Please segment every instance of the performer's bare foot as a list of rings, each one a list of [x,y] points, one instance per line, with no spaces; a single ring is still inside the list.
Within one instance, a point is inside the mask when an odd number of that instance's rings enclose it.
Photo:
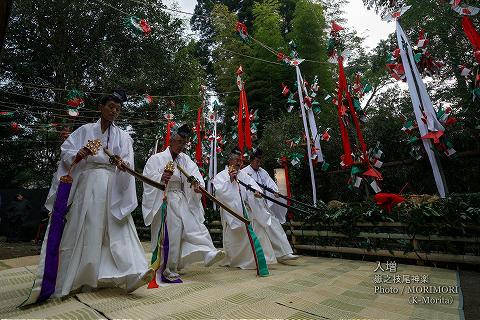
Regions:
[[[150,268],[141,276],[139,278],[135,283],[134,281],[131,285],[127,285],[126,290],[127,293],[130,293],[145,285],[151,281],[155,275],[155,271],[154,270]]]
[[[218,262],[222,260],[225,256],[225,252],[221,250],[216,250],[218,251],[212,251],[207,254],[205,258],[205,267],[209,267]]]

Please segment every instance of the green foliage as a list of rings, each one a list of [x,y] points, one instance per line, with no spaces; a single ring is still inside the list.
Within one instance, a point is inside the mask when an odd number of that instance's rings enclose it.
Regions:
[[[157,100],[152,106],[146,107],[140,102],[142,94],[160,95],[197,94],[205,74],[197,59],[197,44],[193,41],[187,42],[183,36],[185,29],[184,22],[161,10],[162,2],[138,3],[104,2],[124,12],[147,19],[152,26],[152,33],[146,37],[132,34],[123,24],[126,15],[102,3],[64,1],[42,2],[27,0],[14,2],[0,70],[0,88],[17,94],[2,92],[2,101],[27,104],[23,106],[2,105],[1,110],[18,109],[14,119],[23,127],[19,133],[13,134],[2,124],[0,151],[3,170],[0,175],[3,186],[48,186],[59,155],[59,147],[62,141],[59,130],[48,128],[48,124],[59,123],[59,128],[68,127],[72,131],[81,125],[98,119],[97,107],[99,94],[87,94],[85,109],[80,110],[80,117],[66,119],[65,102],[69,89],[76,89],[86,92],[109,92],[116,87],[124,87],[131,96],[131,101],[126,104],[117,124],[130,131],[134,139],[137,167],[141,168],[146,160],[164,121],[163,115],[171,102],[167,100]],[[193,113],[178,117],[183,103],[188,103],[192,107],[200,103],[200,99],[194,96],[190,99],[175,99],[177,110],[173,110],[177,120],[188,121],[194,117]],[[59,89],[47,89],[31,88],[29,84]]]
[[[318,3],[307,0],[297,0],[292,22],[291,32],[287,35],[289,39],[295,41],[298,47],[297,50],[301,58],[320,62],[312,62],[306,61],[302,63],[302,74],[307,81],[314,78],[314,76],[318,76],[319,80],[319,84],[322,89],[328,90],[332,89],[332,77],[327,60],[327,54],[326,35],[324,31],[328,28],[326,24],[322,5]]]
[[[259,109],[259,116],[263,124],[265,119],[272,119],[279,115],[279,106],[283,106],[285,98],[281,96],[281,88],[280,84],[293,75],[292,70],[289,70],[285,67],[256,60],[252,60],[246,65],[249,67],[245,70],[248,75],[248,79],[246,86],[250,108]],[[282,18],[279,13],[280,3],[276,0],[268,0],[261,2],[256,2],[253,7],[254,21],[254,26],[253,30],[255,39],[265,44],[274,49],[285,47],[285,42],[281,30]],[[254,56],[269,61],[274,61],[274,55],[269,51],[257,44],[252,43]],[[262,126],[259,130],[264,130]]]
[[[332,233],[332,237],[304,238],[300,240],[302,244],[313,243],[317,245],[330,245],[363,248],[374,251],[379,249],[400,250],[407,252],[421,251],[426,252],[436,251],[457,254],[469,254],[478,255],[478,245],[449,241],[419,241],[415,248],[410,240],[406,239],[367,237],[358,237],[360,232],[376,234],[382,233],[395,234],[405,234],[414,239],[418,238],[431,237],[478,237],[478,227],[480,223],[480,194],[454,194],[445,199],[432,198],[412,197],[405,202],[393,208],[392,213],[387,213],[371,202],[353,203],[333,206],[319,205],[321,212],[312,212],[306,216],[296,216],[295,221],[303,221],[302,230],[320,230]],[[401,223],[396,227],[388,227],[382,223],[395,223]],[[366,227],[364,223],[371,223],[374,227]],[[338,237],[334,235],[340,233],[347,237]]]
[[[328,206],[323,203],[318,204],[320,211],[310,211],[308,216],[295,215],[295,221],[301,221],[305,223],[318,226],[328,225],[336,227],[351,236],[357,235],[360,229],[353,225],[359,223],[400,222],[407,225],[406,233],[410,234],[459,236],[467,234],[469,226],[480,225],[480,193],[470,194],[453,194],[444,199],[433,197],[415,196],[407,197],[407,201],[394,207],[391,213],[387,213],[371,201],[345,204],[337,206]]]

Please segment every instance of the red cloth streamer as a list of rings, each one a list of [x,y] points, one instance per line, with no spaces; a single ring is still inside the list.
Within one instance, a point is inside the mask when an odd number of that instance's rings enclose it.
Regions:
[[[167,123],[167,125],[165,137],[164,144],[162,150],[164,150],[169,146],[171,135],[171,127],[173,126],[173,122],[169,120]]]
[[[243,152],[245,146],[250,150],[252,149],[252,145],[250,123],[250,116],[248,106],[246,91],[243,88],[240,93],[239,105],[238,112],[238,124],[237,128],[238,132],[238,145],[239,149]],[[245,114],[245,123],[243,123],[243,114]]]
[[[339,71],[338,98],[338,117],[341,135],[344,153],[343,163],[347,166],[353,165],[353,160],[351,154],[351,148],[350,144],[347,130],[344,123],[342,119],[343,93],[347,91],[347,82],[344,70],[343,63],[343,57],[339,55],[338,59]]]
[[[368,162],[367,151],[367,147],[363,137],[363,135],[361,131],[360,125],[357,114],[353,105],[352,99],[350,94],[347,90],[346,95],[346,97],[348,101],[349,105],[349,109],[352,116],[360,146],[361,146],[362,153],[364,156],[364,161]]]
[[[203,165],[202,158],[202,146],[201,127],[201,117],[203,110],[203,104],[198,110],[196,128],[197,138],[197,142],[195,156],[196,161],[198,166],[202,166]]]
[[[480,36],[478,32],[476,30],[471,20],[467,16],[463,16],[462,19],[462,26],[465,33],[467,37],[471,43],[475,51],[480,49]]]

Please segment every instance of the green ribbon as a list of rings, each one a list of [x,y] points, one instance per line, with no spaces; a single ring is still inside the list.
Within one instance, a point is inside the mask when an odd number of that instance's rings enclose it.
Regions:
[[[161,262],[161,255],[159,255],[159,251],[161,250],[161,245],[160,245],[163,240],[163,236],[165,223],[165,219],[167,210],[167,204],[164,200],[161,206],[161,224],[160,229],[158,235],[158,239],[157,244],[154,251],[153,250],[151,261],[151,267],[156,271],[160,268]]]
[[[255,252],[257,263],[259,276],[260,276],[264,277],[269,275],[268,267],[264,253],[263,249],[260,242],[255,233],[251,224],[248,224],[247,229],[248,234],[249,232],[249,237],[253,244],[253,245]],[[249,219],[248,215],[245,209],[245,207],[242,202],[243,214],[244,218]]]

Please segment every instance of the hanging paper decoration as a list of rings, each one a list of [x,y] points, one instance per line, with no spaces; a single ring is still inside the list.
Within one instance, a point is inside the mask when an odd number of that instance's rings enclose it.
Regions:
[[[343,65],[343,57],[337,54],[338,50],[343,50],[343,45],[341,45],[339,33],[340,29],[332,24],[332,29],[330,33],[331,37],[329,42],[328,53],[331,62],[335,57],[337,60],[339,71],[338,90],[337,103],[338,119],[342,141],[343,149],[344,152],[342,162],[347,167],[353,165],[352,153],[348,135],[347,126],[349,119],[347,113],[347,109],[344,104],[344,94],[347,90],[347,82]]]
[[[324,172],[328,171],[329,167],[330,169],[330,164],[325,161],[324,161],[322,165],[321,170]]]
[[[388,21],[386,22],[394,21],[401,17],[411,6],[405,6],[395,9],[388,13],[384,16],[382,18],[383,21]]]
[[[301,64],[304,60],[304,59],[299,58],[298,53],[296,50],[296,45],[294,41],[293,40],[289,42],[290,49],[290,55],[287,55],[281,51],[276,52],[277,58],[277,60],[283,62],[285,65],[290,66],[297,66]]]
[[[459,0],[451,0],[450,4],[453,10],[460,14],[462,17],[462,27],[466,36],[471,44],[473,49],[473,54],[475,61],[474,65],[471,69],[463,65],[459,66],[461,75],[467,77],[471,75],[474,76],[470,79],[471,83],[470,85],[472,92],[472,97],[474,101],[480,96],[480,78],[479,74],[480,54],[480,35],[475,28],[472,22],[468,16],[472,16],[477,14],[480,12],[480,8],[471,6]]]
[[[437,152],[442,153],[449,157],[455,154],[456,152],[451,142],[445,134],[445,131],[441,130],[436,131],[431,131],[420,137],[423,139],[428,139],[434,148]],[[452,108],[448,103],[443,106],[438,106],[438,112],[436,112],[436,117],[441,124],[446,130],[457,123],[457,119],[451,115],[452,113]]]
[[[331,99],[333,104],[337,107],[339,125],[343,149],[340,166],[345,170],[350,168],[350,176],[348,181],[349,189],[354,190],[360,190],[362,183],[366,183],[375,193],[380,192],[379,182],[383,179],[380,173],[376,168],[380,168],[383,163],[380,158],[383,154],[379,148],[378,143],[376,148],[370,149],[367,153],[367,146],[364,140],[360,125],[360,121],[365,122],[367,117],[362,109],[360,100],[367,93],[372,90],[372,87],[361,79],[361,75],[357,72],[353,85],[349,88],[344,68],[344,62],[347,54],[340,33],[344,29],[336,23],[332,22],[328,49],[329,61],[338,64],[339,76],[336,99]],[[359,145],[352,147],[350,137],[349,130],[353,123],[356,139],[352,140]],[[328,129],[321,138],[330,139]]]
[[[417,44],[414,48],[414,59],[416,63],[420,73],[425,74],[429,76],[433,76],[434,74],[438,74],[441,67],[442,67],[442,63],[435,60],[427,50],[427,46],[429,42],[429,39],[427,39],[427,35],[424,30],[421,30],[418,37]]]
[[[303,155],[299,153],[294,153],[290,155],[290,162],[294,167],[298,168],[300,167],[301,159],[302,157],[303,159]]]
[[[251,140],[254,141],[257,139],[257,135],[259,123],[258,110],[258,109],[253,112],[250,111],[249,115],[250,123]]]
[[[10,125],[11,132],[14,134],[16,134],[20,133],[21,130],[19,125],[17,124],[19,123],[14,122],[13,121]]]
[[[183,104],[182,109],[182,116],[186,114],[190,111],[190,107],[186,104]]]
[[[305,101],[310,102],[310,100],[298,63],[295,67],[297,76],[297,90],[300,106],[304,129],[304,133],[306,141],[307,153],[311,179],[313,204],[316,205],[317,200],[316,191],[316,187],[313,167],[314,163],[320,163],[324,161],[324,159],[320,144],[320,139],[318,135],[316,122],[313,111],[309,108],[305,106]],[[311,137],[314,140],[312,144]]]
[[[321,136],[321,140],[324,141],[328,142],[330,140],[331,136],[330,136],[329,132],[331,129],[332,128],[327,128]]]
[[[235,29],[236,31],[239,35],[242,41],[247,42],[249,41],[249,36],[248,31],[246,25],[238,21],[237,21]]]
[[[466,77],[466,78],[470,76],[472,74],[472,70],[468,68],[464,65],[459,65],[459,68],[461,76]]]
[[[305,60],[300,58],[297,51],[297,46],[293,40],[289,42],[290,50],[290,54],[287,55],[280,51],[277,54],[277,59],[289,66],[295,67],[297,77],[296,78],[295,86],[297,90],[295,93],[290,92],[287,103],[288,107],[288,112],[291,112],[298,102],[299,104],[303,123],[305,140],[306,144],[311,180],[313,205],[315,205],[317,200],[316,193],[316,186],[313,166],[317,163],[323,163],[324,159],[320,143],[321,138],[317,130],[316,120],[314,114],[321,111],[319,102],[315,101],[315,98],[319,89],[318,84],[318,79],[316,76],[311,86],[303,79],[299,65]],[[301,158],[297,156],[290,159],[291,164],[295,166],[299,166]],[[284,97],[289,93],[284,91]],[[282,84],[284,90],[286,86]],[[291,148],[293,144],[290,140]]]
[[[68,114],[73,117],[75,117],[79,115],[79,109],[83,107],[85,102],[84,99],[85,95],[83,92],[74,89],[69,91],[67,95],[67,99],[66,104],[68,105],[67,110],[67,114]]]
[[[296,91],[295,94],[291,93],[290,94],[287,101],[288,108],[287,112],[288,110],[289,114],[298,103],[296,99],[294,98],[298,97],[298,93]]]
[[[337,63],[340,56],[345,56],[346,54],[345,46],[343,42],[340,37],[340,31],[345,29],[334,21],[332,21],[330,36],[327,45],[327,54],[329,58],[328,61],[331,63]]]
[[[422,138],[431,132],[444,131],[446,130],[438,120],[436,114],[422,78],[415,62],[414,50],[410,43],[401,26],[398,19],[396,19],[396,35],[401,58],[405,72],[405,75],[413,105],[416,121]],[[436,184],[440,197],[444,198],[446,194],[446,185],[437,162],[438,161],[433,149],[431,139],[422,139],[423,144],[431,165]],[[406,9],[401,11],[405,13]],[[424,118],[425,122],[421,119]]]
[[[237,76],[237,86],[240,91],[240,96],[238,105],[237,122],[237,127],[238,147],[243,153],[244,147],[250,150],[252,149],[251,128],[250,123],[250,116],[248,106],[247,97],[245,89],[245,83],[242,77],[243,73],[243,67],[240,65],[236,72]]]
[[[288,95],[290,91],[288,87],[284,84],[283,83],[281,84],[282,88],[282,94],[283,96],[287,96]]]
[[[135,16],[131,16],[133,17],[130,17],[125,20],[125,25],[136,35],[140,35],[147,36],[152,32],[151,28],[148,23],[145,19],[141,19]]]
[[[360,100],[364,97],[366,93],[370,92],[372,89],[371,85],[370,85],[361,79],[361,74],[356,72],[354,85],[352,87],[351,97],[354,109],[356,114],[358,118],[362,123],[366,123],[366,115],[364,110],[362,109]]]
[[[465,16],[472,16],[477,14],[480,12],[480,8],[476,7],[463,3],[459,0],[451,0],[450,3],[453,10],[459,14]]]
[[[9,118],[13,116],[14,114],[14,112],[9,112],[3,111],[1,112],[0,113],[0,117],[3,118]]]
[[[432,76],[439,73],[439,71],[443,64],[439,61],[435,60],[427,49],[429,42],[427,35],[424,30],[420,30],[417,41],[416,46],[412,47],[413,52],[414,56],[414,61],[420,73],[424,74],[428,76]],[[400,54],[400,49],[398,48],[389,55],[389,60],[387,64],[387,67],[391,74],[394,79],[399,80],[406,81],[405,75],[405,71]]]
[[[376,193],[380,192],[381,190],[380,184],[383,179],[383,177],[379,170],[382,166],[384,162],[380,160],[383,158],[383,152],[380,148],[380,144],[381,143],[377,142],[376,146],[368,150],[366,157],[362,156],[354,159],[355,160],[354,165],[351,166],[350,177],[348,181],[349,189],[359,191],[362,185],[364,184],[372,189]],[[343,165],[344,169],[348,166]]]
[[[70,107],[74,108],[78,108],[80,106],[84,103],[84,99],[82,99],[86,96],[80,91],[73,89],[67,94],[67,103]]]
[[[400,60],[400,49],[396,48],[393,52],[388,55],[388,62],[386,66],[390,73],[393,78],[398,81],[405,81],[405,71],[403,65]]]
[[[142,105],[145,107],[151,106],[153,102],[153,97],[151,95],[145,94],[143,97],[142,101]]]
[[[197,113],[197,121],[195,127],[196,136],[197,142],[195,150],[195,158],[196,162],[199,167],[203,167],[203,160],[202,137],[202,132],[204,132],[204,123],[201,121],[203,117],[202,118],[204,108],[206,104],[206,86],[202,85],[201,84],[200,91],[200,95],[202,102],[200,107],[198,108]]]

